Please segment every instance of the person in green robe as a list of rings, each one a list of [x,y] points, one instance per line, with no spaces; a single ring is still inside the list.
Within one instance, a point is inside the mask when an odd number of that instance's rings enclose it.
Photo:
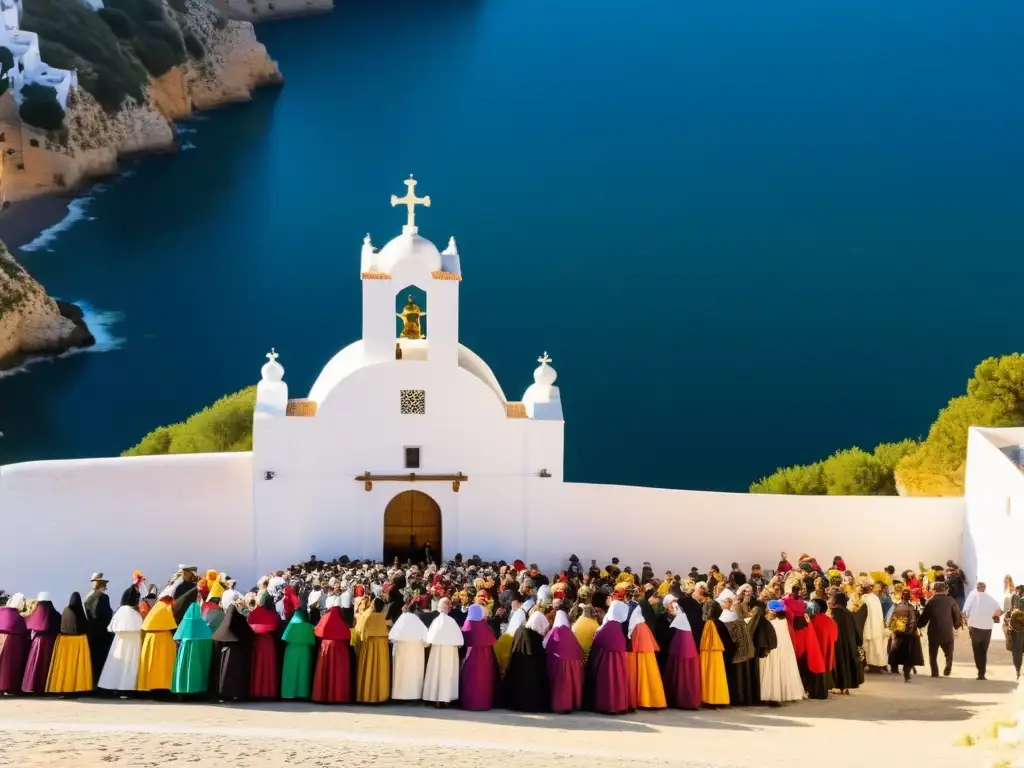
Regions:
[[[311,687],[313,671],[313,660],[315,641],[314,628],[309,621],[306,608],[302,606],[296,610],[284,631],[282,638],[286,645],[282,668],[281,699],[309,699],[311,695]]]
[[[198,602],[194,602],[189,607],[175,633],[174,638],[178,645],[173,674],[171,691],[175,694],[182,695],[202,694],[208,690],[210,668],[213,650],[212,631],[204,619]]]

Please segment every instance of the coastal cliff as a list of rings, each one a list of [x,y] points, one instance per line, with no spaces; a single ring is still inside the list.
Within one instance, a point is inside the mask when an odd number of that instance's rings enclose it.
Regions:
[[[0,242],[0,370],[12,367],[31,355],[58,354],[72,348],[92,346],[96,341],[83,323],[81,311],[73,305],[50,298],[39,283],[32,278],[13,258],[4,245]]]
[[[0,98],[0,158],[3,198],[10,202],[43,195],[65,193],[91,179],[118,172],[118,158],[136,154],[176,151],[177,139],[172,121],[189,117],[195,109],[206,109],[251,99],[254,88],[283,82],[279,70],[255,36],[251,23],[227,20],[204,0],[176,0],[174,9],[165,3],[166,20],[184,39],[197,41],[186,60],[157,77],[148,74],[140,99],[126,98],[116,111],[106,110],[84,87],[72,91],[62,132],[47,132],[23,123],[9,92]]]
[[[331,12],[334,7],[333,0],[215,0],[214,4],[227,18],[255,23],[271,20]]]

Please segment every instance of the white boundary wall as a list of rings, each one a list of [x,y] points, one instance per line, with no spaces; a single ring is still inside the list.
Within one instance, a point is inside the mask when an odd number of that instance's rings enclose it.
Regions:
[[[348,548],[366,546],[361,524],[367,509],[339,510],[336,526],[302,526],[302,497],[279,501],[285,508],[260,510],[261,517],[272,516],[277,524],[254,527],[252,453],[229,453],[38,462],[0,467],[0,528],[3,538],[0,584],[9,591],[50,591],[60,607],[72,590],[87,591],[92,571],[103,571],[115,597],[128,585],[132,569],[140,568],[151,581],[161,584],[180,562],[230,572],[246,589],[260,572],[281,567],[315,552],[326,559],[339,554],[380,556]],[[539,481],[520,520],[507,512],[491,515],[487,526],[461,525],[472,502],[469,493],[452,511],[451,499],[441,499],[446,556],[479,554],[489,559],[522,557],[548,571],[565,566],[569,553],[604,565],[614,556],[637,569],[648,559],[657,573],[716,564],[726,571],[731,560],[773,568],[782,549],[794,560],[804,551],[814,554],[825,565],[838,553],[854,571],[879,569],[891,563],[899,570],[961,558],[972,579],[978,551],[990,551],[1007,532],[984,522],[994,513],[979,501],[972,507],[973,535],[963,547],[964,500],[879,497],[808,497],[721,493]],[[303,531],[283,562],[267,562],[259,553],[279,552],[274,543],[287,531]],[[992,449],[1010,470],[1007,480],[1020,480],[1024,506],[1024,480],[997,449]],[[1005,557],[983,567],[997,574]],[[497,542],[507,542],[508,551],[492,551]],[[380,494],[381,505],[394,494]],[[1004,493],[1000,514],[1006,517]]]

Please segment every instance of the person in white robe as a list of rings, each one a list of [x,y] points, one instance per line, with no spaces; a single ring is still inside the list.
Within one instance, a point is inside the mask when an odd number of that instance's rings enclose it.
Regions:
[[[866,591],[862,598],[868,612],[864,627],[863,646],[868,667],[882,670],[888,666],[888,656],[886,648],[885,623],[881,602],[877,595],[871,591]]]
[[[459,624],[448,615],[451,609],[451,600],[446,597],[439,601],[439,614],[432,622],[427,632],[426,641],[430,648],[423,685],[422,698],[426,701],[434,702],[438,706],[445,706],[459,697],[459,675],[460,669],[459,648],[465,643]]]
[[[392,700],[420,700],[423,694],[426,640],[428,631],[422,620],[413,613],[403,612],[390,630],[388,637],[393,646],[392,685]]]
[[[760,696],[762,701],[774,704],[781,704],[794,701],[800,701],[804,696],[804,688],[784,611],[784,606],[781,601],[773,600],[768,603],[767,618],[774,630],[777,638],[777,647],[769,651],[766,657],[760,661]]]
[[[107,629],[115,636],[109,650],[101,673],[97,683],[98,688],[111,691],[126,692],[136,691],[143,639],[142,632],[143,618],[137,608],[139,597],[136,588],[130,587],[122,598],[122,604],[113,615]]]

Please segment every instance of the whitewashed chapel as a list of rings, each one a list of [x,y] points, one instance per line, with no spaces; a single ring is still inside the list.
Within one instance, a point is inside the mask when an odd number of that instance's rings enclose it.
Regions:
[[[459,295],[463,275],[454,237],[442,253],[418,232],[415,207],[430,205],[430,197],[416,197],[416,181],[410,177],[406,196],[390,201],[409,209],[403,232],[378,250],[366,235],[361,254],[362,338],[346,346],[328,362],[305,399],[290,399],[281,364],[272,352],[258,387],[254,432],[254,496],[258,526],[271,525],[280,510],[289,510],[289,525],[266,541],[260,554],[286,560],[311,547],[378,556],[421,552],[428,546],[435,555],[525,550],[529,510],[548,507],[563,477],[563,417],[555,371],[546,353],[540,357],[533,383],[521,397],[509,399],[483,359],[459,341]]]
[[[781,550],[812,552],[821,560],[840,553],[855,570],[877,570],[891,563],[901,568],[958,559],[970,576],[996,584],[1018,565],[1016,544],[1024,537],[1024,476],[1020,468],[1024,430],[972,429],[969,438],[966,495],[956,498],[770,496],[566,482],[563,477],[564,412],[549,355],[540,355],[532,384],[520,397],[507,395],[481,357],[459,342],[459,298],[463,285],[463,261],[452,238],[443,252],[419,234],[416,213],[431,204],[410,177],[406,196],[390,200],[409,209],[403,232],[378,250],[366,236],[358,268],[362,283],[362,337],[333,355],[304,399],[288,391],[282,361],[272,350],[258,385],[253,452],[41,461],[0,467],[0,528],[8,544],[0,561],[0,588],[65,593],[87,586],[87,575],[100,570],[116,584],[137,568],[156,581],[184,561],[229,572],[247,587],[260,574],[309,557],[379,558],[429,550],[434,557],[469,556],[535,562],[544,570],[564,567],[569,554],[606,563],[613,555],[636,567],[649,560],[656,570],[775,562]],[[629,404],[646,383],[640,382],[599,413],[575,413],[572,418],[609,420],[633,418]],[[740,429],[735,433],[736,451],[719,459],[736,463],[773,436]],[[646,425],[652,434],[666,428],[688,440],[685,410]],[[656,385],[685,388],[685,382],[661,382]],[[629,451],[629,445],[608,445],[607,450]]]

